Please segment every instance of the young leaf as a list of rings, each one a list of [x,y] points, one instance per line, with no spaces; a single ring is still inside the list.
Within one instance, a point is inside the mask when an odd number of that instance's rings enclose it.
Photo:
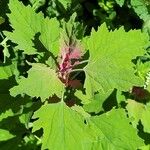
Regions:
[[[116,0],[116,2],[121,8],[124,4],[125,0]]]
[[[59,79],[58,79],[57,75],[54,70],[50,69],[50,68],[43,64],[38,63],[36,64],[35,64],[33,62],[32,67],[28,72],[28,77],[26,78],[22,77],[24,78],[20,79],[18,83],[19,85],[16,86],[11,89],[10,90],[11,95],[15,96],[21,94],[26,94],[32,97],[41,97],[41,98],[43,102],[46,98],[48,98],[54,94],[61,96],[61,93],[63,89],[63,85]]]
[[[134,150],[141,146],[143,146],[144,143],[143,140],[138,137],[135,129],[129,124],[129,120],[127,118],[124,110],[120,109],[114,109],[109,112],[99,116],[92,117],[89,123],[91,127],[95,131],[97,131],[98,136],[98,140],[97,144],[96,141],[93,149],[106,150],[108,149],[113,150]]]
[[[14,137],[13,135],[9,133],[9,131],[2,129],[0,129],[0,141],[5,141],[10,139]]]
[[[70,5],[71,7],[72,0],[58,0],[63,6],[66,10]]]
[[[47,104],[43,106],[37,111],[35,113],[33,117],[34,118],[39,118],[38,120],[33,123],[33,132],[40,129],[41,128],[43,128],[43,132],[42,145],[42,150],[46,149],[61,150],[72,150],[76,149],[83,150],[88,149],[89,136],[85,129],[86,129],[86,125],[84,123],[84,118],[80,116],[80,115],[70,108],[65,104],[65,103],[62,102],[55,104]]]
[[[0,79],[7,79],[13,75],[13,65],[10,65],[6,66],[0,66]]]
[[[131,60],[144,53],[144,47],[147,42],[148,39],[146,35],[141,33],[141,31],[133,31],[125,32],[123,28],[121,28],[117,30],[109,32],[106,26],[106,25],[103,24],[98,30],[97,32],[93,30],[90,37],[89,38],[85,38],[84,43],[86,49],[90,51],[90,56],[88,65],[84,68],[86,75],[85,83],[85,87],[87,91],[87,93],[95,92],[100,90],[105,93],[112,89],[117,88],[117,89],[126,91],[127,90],[134,85],[143,85],[143,83],[139,78],[134,75],[133,62],[132,64]]]

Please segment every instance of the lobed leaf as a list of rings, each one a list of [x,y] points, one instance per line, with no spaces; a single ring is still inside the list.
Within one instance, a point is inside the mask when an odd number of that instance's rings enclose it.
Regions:
[[[38,37],[34,36],[38,33],[40,33],[41,34],[40,41],[45,47],[47,50],[55,54],[57,54],[58,50],[59,42],[58,40],[60,28],[59,27],[59,23],[56,18],[52,19],[47,19],[49,18],[44,19],[44,17],[42,13],[35,13],[34,9],[29,6],[27,6],[25,7],[22,3],[17,0],[11,0],[9,3],[9,8],[11,12],[12,13],[8,14],[9,20],[14,30],[12,31],[14,32],[4,32],[7,37],[15,43],[17,44],[17,48],[24,51],[25,54],[35,54],[38,52],[37,51],[33,42],[33,40],[36,40],[38,43]],[[38,48],[38,51],[41,51],[41,49],[39,50]]]
[[[42,101],[43,101],[47,98],[54,95],[55,93],[57,96],[61,96],[61,93],[63,89],[63,85],[61,81],[58,79],[57,75],[54,70],[50,69],[50,68],[43,64],[38,63],[34,64],[33,62],[32,67],[28,72],[28,76],[29,77],[25,78],[24,77],[18,81],[18,85],[14,87],[11,89],[10,90],[11,95],[15,96],[21,94],[26,94],[32,97],[41,97]]]
[[[99,27],[97,32],[93,30],[90,37],[84,39],[83,43],[84,43],[86,49],[90,51],[90,56],[88,65],[84,68],[85,74],[86,72],[85,87],[88,93],[93,93],[97,91],[102,91],[100,92],[106,93],[111,90],[115,88],[119,90],[123,90],[125,91],[127,90],[134,85],[140,86],[143,85],[143,81],[134,74],[135,72],[133,66],[132,59],[134,59],[138,56],[143,55],[144,51],[144,47],[148,40],[146,35],[141,33],[141,31],[136,30],[138,31],[132,30],[134,31],[125,32],[123,28],[113,31],[108,31],[107,27],[103,24],[101,27]]]
[[[40,129],[41,128],[43,128],[43,132],[42,145],[42,150],[46,149],[53,150],[59,150],[57,149],[64,150],[73,150],[77,149],[82,150],[89,149],[90,145],[90,134],[89,136],[87,131],[86,133],[86,126],[84,123],[84,118],[67,106],[66,105],[65,103],[61,102],[60,103],[54,104],[47,104],[43,106],[37,111],[35,113],[33,117],[34,118],[39,118],[38,120],[33,123],[33,132]]]
[[[129,124],[129,120],[126,116],[125,111],[122,109],[114,109],[109,112],[99,116],[92,117],[89,123],[91,127],[94,131],[92,132],[97,132],[98,136],[98,142],[95,142],[94,144],[94,148],[92,149],[105,150],[109,149],[112,150],[132,150],[144,145],[144,144],[143,140],[139,138],[137,134],[135,129]]]

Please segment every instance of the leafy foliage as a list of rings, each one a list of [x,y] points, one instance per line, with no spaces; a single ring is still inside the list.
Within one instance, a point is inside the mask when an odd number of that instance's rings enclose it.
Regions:
[[[35,113],[33,117],[35,118],[39,118],[38,120],[34,122],[33,127],[33,131],[35,131],[41,128],[43,128],[44,132],[42,140],[43,146],[42,144],[42,149],[47,149],[45,148],[52,149],[59,149],[64,150],[66,149],[71,150],[75,148],[81,149],[85,149],[85,148],[90,141],[88,133],[84,124],[84,118],[81,116],[79,114],[68,107],[62,102],[55,104],[48,104],[43,106],[36,112]],[[54,119],[57,118],[57,120]]]
[[[148,20],[150,16],[149,15],[149,7],[148,6],[150,5],[148,1],[144,0],[131,0],[131,4],[133,8],[140,18],[146,21]]]
[[[19,80],[18,79],[19,85],[14,87],[10,90],[11,94],[11,95],[15,96],[19,94],[26,94],[32,97],[41,97],[42,101],[43,101],[47,98],[48,98],[54,94],[58,95],[59,97],[61,94],[61,92],[63,88],[63,86],[62,84],[57,77],[56,73],[51,69],[47,67],[43,64],[38,64],[32,64],[32,68],[29,70],[28,74],[28,78],[23,78]],[[39,79],[41,80],[37,80],[37,78]],[[49,86],[48,84],[49,82]],[[46,85],[48,86],[45,86]]]
[[[150,118],[150,80],[149,21],[149,2],[146,0],[127,1],[121,0],[110,0],[106,1],[102,0],[95,1],[53,0],[11,0],[0,3],[1,12],[0,13],[0,49],[2,50],[0,54],[0,149],[5,150],[38,150],[42,149],[55,150],[109,150],[145,150],[149,149],[150,141]],[[125,14],[129,14],[127,18]]]
[[[15,0],[12,0],[9,4],[10,11],[14,12],[8,15],[12,26],[15,30],[12,32],[5,32],[5,35],[7,35],[7,37],[15,43],[17,43],[17,49],[25,50],[24,51],[24,53],[27,54],[36,54],[37,52],[38,51],[34,48],[35,46],[33,42],[34,38],[38,32],[40,32],[42,36],[40,38],[41,43],[50,51],[53,50],[55,54],[55,50],[58,50],[58,42],[57,38],[59,37],[59,25],[56,19],[48,20],[50,19],[44,19],[44,17],[41,13],[37,14],[34,11],[30,6],[24,7],[23,8],[23,4]],[[51,28],[48,28],[44,26],[51,26]],[[18,18],[22,19],[18,21]],[[48,40],[52,39],[51,40],[51,41]],[[49,44],[50,42],[51,44],[51,45]],[[38,50],[41,51],[41,50],[42,49]],[[17,10],[19,11],[14,11]],[[34,39],[37,40],[39,39]],[[56,47],[57,44],[57,49]]]
[[[90,37],[85,39],[85,45],[86,49],[90,51],[90,56],[88,65],[84,69],[86,73],[85,88],[87,88],[87,93],[96,92],[98,92],[95,90],[99,90],[105,93],[106,92],[114,88],[116,88],[120,90],[127,90],[133,85],[142,85],[138,79],[134,74],[133,67],[131,60],[132,58],[136,58],[136,56],[138,56],[142,55],[143,50],[145,43],[146,45],[144,38],[146,37],[139,32],[141,31],[131,31],[127,33],[125,33],[124,29],[120,28],[120,29],[113,32],[109,32],[105,25],[104,25],[99,28],[97,32],[93,31],[92,32]],[[112,44],[107,44],[107,43],[111,43]],[[96,69],[99,68],[98,70]]]
[[[124,111],[120,109],[116,110],[113,110],[107,113],[100,116],[96,116],[92,118],[91,117],[92,126],[94,123],[94,129],[97,129],[99,134],[99,140],[97,140],[101,143],[95,144],[96,145],[95,149],[114,149],[118,150],[129,149],[135,149],[142,145],[143,141],[141,139],[137,138],[137,136],[134,129],[129,125],[129,122],[125,115]],[[123,132],[121,133],[121,135],[119,131]],[[118,122],[114,121],[117,120]],[[121,127],[120,125],[121,123]],[[129,142],[126,142],[127,141]]]

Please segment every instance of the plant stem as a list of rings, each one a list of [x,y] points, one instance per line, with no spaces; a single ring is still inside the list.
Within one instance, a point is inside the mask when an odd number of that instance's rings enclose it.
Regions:
[[[61,102],[64,102],[64,98],[65,88],[63,88],[63,90],[61,98]]]
[[[81,72],[85,70],[81,69],[74,69],[70,71],[69,72],[69,73],[76,72]]]
[[[82,61],[72,66],[74,67],[82,64],[90,62],[88,61],[90,60],[86,60]]]
[[[1,31],[0,33],[0,37],[1,36],[3,40],[4,38],[4,37]]]

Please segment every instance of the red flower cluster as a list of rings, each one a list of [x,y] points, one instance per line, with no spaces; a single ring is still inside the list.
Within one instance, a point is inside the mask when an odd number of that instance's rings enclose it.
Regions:
[[[79,63],[79,59],[81,59],[82,55],[80,48],[79,47],[78,49],[76,44],[74,45],[70,45],[68,46],[66,45],[61,49],[60,54],[59,62],[58,71],[58,75],[60,79],[66,86],[70,86],[73,87],[78,85],[80,81],[76,80],[71,80],[69,74],[70,76],[70,74],[73,69],[73,67],[74,67]]]

